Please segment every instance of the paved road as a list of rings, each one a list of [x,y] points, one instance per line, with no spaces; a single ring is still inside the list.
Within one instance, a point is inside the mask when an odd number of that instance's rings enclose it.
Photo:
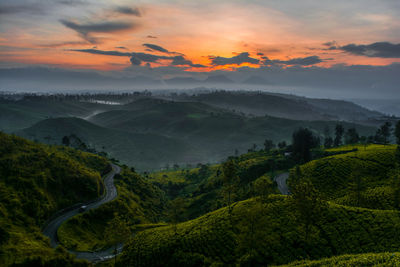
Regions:
[[[278,175],[274,178],[277,183],[279,191],[284,195],[288,195],[289,193],[288,187],[286,183],[287,180],[289,176],[289,173],[283,173]]]
[[[51,247],[55,247],[59,244],[57,236],[57,231],[61,224],[70,218],[80,213],[79,210],[79,206],[73,209],[69,209],[59,215],[48,223],[46,227],[43,230],[43,234],[50,238]],[[104,197],[99,200],[94,202],[87,205],[86,211],[92,209],[96,208],[107,202],[111,201],[117,197],[117,192],[116,188],[114,184],[114,175],[120,173],[120,167],[116,165],[112,164],[112,171],[105,176],[104,182],[106,193]],[[77,258],[86,259],[90,261],[99,261],[107,259],[113,256],[113,249],[111,248],[103,251],[93,252],[83,252],[69,251],[77,256]],[[122,251],[122,245],[119,245],[117,250]]]

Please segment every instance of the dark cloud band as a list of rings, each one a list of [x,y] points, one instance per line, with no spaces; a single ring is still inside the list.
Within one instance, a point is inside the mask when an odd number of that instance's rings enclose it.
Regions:
[[[211,64],[216,66],[227,65],[240,65],[243,63],[259,64],[260,60],[255,58],[250,57],[248,52],[244,52],[236,56],[228,58],[229,57],[221,57],[219,56],[215,57],[211,56],[209,57],[211,60]]]
[[[205,66],[198,64],[193,63],[189,60],[180,55],[178,56],[163,56],[145,53],[137,52],[122,52],[113,50],[109,51],[100,50],[94,49],[72,49],[68,51],[83,52],[93,54],[116,56],[130,57],[130,61],[132,65],[141,65],[142,62],[149,63],[154,63],[160,60],[170,60],[172,66],[188,66],[200,68]]]
[[[377,42],[367,45],[362,45],[350,44],[339,48],[340,50],[356,55],[358,55],[370,57],[393,58],[400,58],[400,44],[394,44],[387,42]]]
[[[134,29],[139,27],[139,25],[131,22],[104,22],[94,23],[80,24],[73,21],[67,20],[59,20],[64,26],[73,30],[80,34],[83,38],[92,43],[96,43],[97,39],[89,35],[92,33],[109,33],[121,31],[130,29]]]
[[[280,60],[269,60],[269,59],[265,57],[265,59],[264,64],[267,65],[275,65],[273,64],[288,65],[307,66],[317,64],[323,62],[323,60],[317,56],[310,56],[308,57],[300,58],[296,58],[284,61]]]
[[[118,13],[127,15],[131,15],[139,17],[142,15],[140,9],[135,7],[136,8],[133,8],[125,6],[119,6],[115,8],[115,11]]]

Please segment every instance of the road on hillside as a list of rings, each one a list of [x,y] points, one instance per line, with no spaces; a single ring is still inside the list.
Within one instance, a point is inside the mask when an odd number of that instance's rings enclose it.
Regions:
[[[275,178],[276,183],[277,181],[278,188],[281,193],[281,194],[286,195],[290,194],[289,193],[288,187],[286,181],[287,183],[288,176],[289,178],[289,173],[287,172],[288,173],[284,173],[277,175]]]
[[[81,212],[79,212],[80,206],[72,209],[68,209],[64,212],[62,212],[55,218],[49,222],[43,230],[43,234],[50,238],[50,242],[52,247],[56,247],[59,243],[57,235],[57,231],[60,226],[67,220]],[[114,184],[114,176],[120,172],[120,167],[111,163],[112,169],[107,175],[104,180],[105,189],[105,193],[104,197],[98,200],[87,205],[86,211],[91,209],[95,209],[103,204],[111,201],[117,197],[117,192],[116,188]],[[84,252],[68,251],[74,254],[78,257],[76,258],[85,259],[91,261],[100,261],[113,257],[113,249],[111,248],[106,250],[95,252]],[[118,251],[122,251],[122,245],[118,245]]]

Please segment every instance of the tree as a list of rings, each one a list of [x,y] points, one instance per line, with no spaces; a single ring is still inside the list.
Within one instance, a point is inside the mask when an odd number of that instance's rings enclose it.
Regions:
[[[239,178],[237,175],[237,167],[234,161],[233,160],[229,160],[224,163],[222,167],[223,167],[223,191],[225,200],[228,207],[229,213],[231,212],[231,204],[234,198],[234,193],[239,182]]]
[[[319,144],[319,138],[313,135],[313,134],[310,130],[301,128],[292,134],[294,135],[292,136],[293,140],[292,144],[293,148],[293,156],[296,161],[300,163],[305,163],[311,160],[312,156],[311,153],[311,149],[317,147]]]
[[[378,143],[383,143],[385,146],[388,142],[388,140],[391,135],[392,128],[391,130],[391,128],[392,124],[389,122],[385,122],[377,131],[375,135],[375,141]]]
[[[400,144],[400,120],[399,120],[396,125],[395,127],[395,131],[394,133],[396,138],[396,142],[399,146]]]
[[[272,140],[268,139],[267,138],[264,142],[264,149],[267,153],[268,152],[273,148],[275,147],[275,146]]]
[[[179,222],[183,220],[183,214],[185,210],[185,200],[182,198],[180,196],[169,202],[169,209],[168,216],[173,225],[174,232],[176,235],[177,231],[177,225]]]
[[[69,146],[70,145],[70,141],[68,136],[64,136],[62,139],[62,144],[66,146]]]
[[[324,147],[327,148],[331,148],[334,142],[332,138],[333,137],[328,137],[324,139]]]
[[[365,151],[368,143],[368,140],[366,136],[361,136],[360,139],[361,144],[365,145],[364,146],[364,149]]]
[[[341,124],[337,124],[335,128],[335,133],[334,146],[336,147],[341,145],[342,143],[342,139],[344,132],[344,128]]]
[[[392,130],[392,124],[389,122],[385,122],[381,127],[381,128],[382,135],[384,139],[384,144],[387,144],[388,143],[388,139],[390,138]]]
[[[283,142],[279,142],[278,145],[279,148],[282,149],[286,148],[287,145],[285,141],[281,141]]]
[[[269,236],[268,231],[265,231],[266,227],[268,227],[268,221],[267,216],[265,216],[266,209],[263,203],[257,201],[247,209],[244,212],[244,216],[246,216],[246,220],[240,220],[237,226],[238,226],[239,232],[237,236],[237,245],[236,249],[239,255],[245,255],[247,265],[242,262],[240,266],[264,266],[265,262],[259,253],[259,248],[263,247],[263,245]],[[239,261],[243,261],[242,259]]]
[[[296,211],[298,220],[304,224],[305,230],[305,240],[308,240],[309,233],[313,224],[318,221],[321,211],[323,207],[323,203],[319,197],[319,194],[315,188],[310,180],[305,178],[300,178],[291,188],[291,202]]]
[[[268,178],[270,177],[262,176],[253,183],[253,190],[256,196],[259,196],[261,201],[265,202],[270,194],[274,192],[273,186],[273,182]]]
[[[350,128],[346,131],[345,138],[345,143],[348,144],[355,144],[359,142],[360,138],[356,129],[354,128]]]
[[[114,214],[114,218],[110,221],[108,223],[105,232],[106,237],[110,242],[110,243],[114,244],[114,267],[116,264],[118,251],[117,250],[118,245],[127,241],[131,234],[130,228],[128,226],[125,220],[115,213]]]

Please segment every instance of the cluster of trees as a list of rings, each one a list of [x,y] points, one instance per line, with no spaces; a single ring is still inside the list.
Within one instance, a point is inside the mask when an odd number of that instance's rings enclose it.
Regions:
[[[27,93],[13,94],[1,93],[0,97],[7,99],[14,100],[22,100],[20,99],[35,101],[39,101],[43,100],[48,101],[85,101],[85,102],[93,100],[114,101],[119,101],[128,102],[136,99],[142,97],[151,97],[152,93],[147,90],[139,92],[139,91],[132,92],[118,93],[113,92],[103,93],[83,93],[79,94],[75,93],[74,94],[62,93],[43,93],[39,94],[35,93]]]
[[[370,143],[384,144],[388,144],[393,132],[398,142],[400,138],[400,120],[396,125],[394,129],[391,122],[386,122],[379,127],[374,135],[366,136],[360,136],[356,129],[357,128],[350,128],[346,130],[341,124],[337,124],[335,128],[335,134],[334,138],[330,136],[330,132],[329,127],[325,128],[324,135],[324,147],[326,148],[337,147],[343,144],[354,144],[361,143],[365,144]]]

